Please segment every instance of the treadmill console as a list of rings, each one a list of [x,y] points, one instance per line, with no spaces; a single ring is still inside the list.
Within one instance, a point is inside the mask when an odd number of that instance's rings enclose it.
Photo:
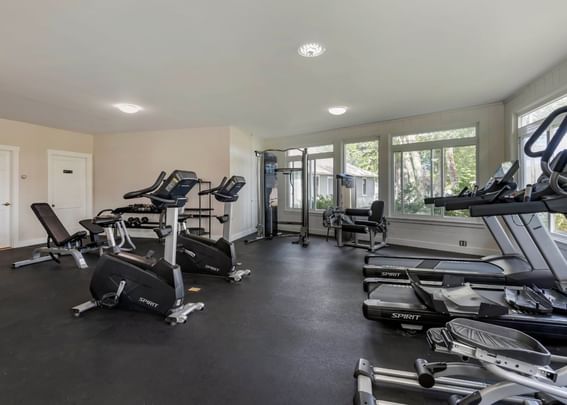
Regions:
[[[514,181],[514,176],[519,169],[519,161],[518,160],[514,161],[507,161],[502,163],[497,169],[491,178],[489,179],[484,187],[484,190],[489,191],[498,184],[502,184],[511,183]]]

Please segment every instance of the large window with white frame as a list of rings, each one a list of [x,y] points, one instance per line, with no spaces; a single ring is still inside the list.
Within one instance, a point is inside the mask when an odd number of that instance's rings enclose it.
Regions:
[[[332,144],[328,145],[308,147],[309,181],[309,197],[308,206],[310,210],[323,210],[334,205],[334,192],[333,188],[334,168],[334,146]],[[290,176],[285,178],[288,182],[287,189],[287,209],[300,209],[302,201],[301,188],[302,177],[300,171],[293,171]],[[302,168],[302,159],[301,151],[294,149],[287,152],[287,163],[289,168]]]
[[[362,208],[370,207],[371,203],[379,198],[379,140],[372,140],[370,141],[356,142],[344,144],[344,166],[345,173],[354,177],[354,185],[350,193],[351,200],[348,204],[349,207]]]
[[[447,211],[424,204],[424,199],[428,197],[456,195],[465,187],[470,187],[477,182],[477,126],[471,126],[455,129],[405,135],[398,135],[392,136],[393,196],[393,208],[394,216],[452,216],[467,216],[467,212],[461,211]]]
[[[557,108],[567,105],[567,94],[550,102],[540,106],[518,116],[517,125],[517,131],[519,138],[519,153],[521,165],[520,170],[521,183],[523,187],[536,182],[538,178],[542,173],[540,165],[540,159],[527,157],[523,152],[524,146],[528,138],[537,128],[546,117]],[[547,224],[551,232],[567,237],[567,221],[564,215],[560,214],[542,214],[543,222]],[[549,128],[545,135],[540,137],[538,141],[534,146],[534,150],[544,150],[561,121],[555,121]],[[564,139],[557,149],[557,152],[567,148],[567,139]]]

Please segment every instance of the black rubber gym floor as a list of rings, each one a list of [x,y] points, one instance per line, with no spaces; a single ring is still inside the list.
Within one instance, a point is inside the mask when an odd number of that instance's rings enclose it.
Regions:
[[[314,236],[310,247],[304,248],[291,244],[289,239],[262,241],[251,245],[237,244],[239,259],[253,270],[253,276],[238,285],[231,285],[222,280],[202,277],[186,277],[186,287],[200,287],[201,292],[187,294],[186,301],[204,301],[206,310],[191,315],[187,324],[171,327],[157,316],[123,311],[95,310],[76,319],[72,315],[69,308],[90,298],[88,291],[91,270],[77,270],[67,257],[62,265],[45,263],[17,270],[10,269],[11,262],[29,257],[30,248],[0,252],[0,404],[350,404],[354,393],[353,367],[358,358],[365,357],[375,365],[411,370],[415,358],[444,359],[440,355],[430,353],[422,334],[411,336],[396,329],[368,321],[362,315],[361,306],[363,298],[361,268],[365,251],[351,248],[340,249]],[[417,394],[384,389],[383,399],[421,403],[435,403]],[[161,252],[160,246],[148,241],[138,241],[140,252],[151,248]],[[408,249],[388,248],[388,252],[407,253]],[[92,269],[97,257],[86,255]]]

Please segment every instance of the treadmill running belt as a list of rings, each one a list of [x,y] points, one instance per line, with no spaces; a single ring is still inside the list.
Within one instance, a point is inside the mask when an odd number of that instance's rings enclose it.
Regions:
[[[441,262],[441,260],[435,259],[424,259],[416,268],[432,269],[437,267]]]

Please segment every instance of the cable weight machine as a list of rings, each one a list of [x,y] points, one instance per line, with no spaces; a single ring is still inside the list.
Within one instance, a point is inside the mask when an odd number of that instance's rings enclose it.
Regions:
[[[309,177],[308,154],[307,148],[290,148],[286,149],[269,149],[255,152],[257,159],[258,193],[258,220],[256,237],[245,241],[245,243],[253,243],[262,240],[270,240],[276,237],[298,237],[292,243],[307,247],[309,243]],[[278,220],[278,198],[277,194],[278,188],[277,178],[279,173],[284,176],[292,187],[294,187],[294,173],[301,173],[301,213],[299,221],[284,221]],[[286,153],[292,150],[301,151],[301,168],[289,167],[278,168],[276,152]],[[299,232],[280,232],[277,225],[296,225],[300,227]]]

